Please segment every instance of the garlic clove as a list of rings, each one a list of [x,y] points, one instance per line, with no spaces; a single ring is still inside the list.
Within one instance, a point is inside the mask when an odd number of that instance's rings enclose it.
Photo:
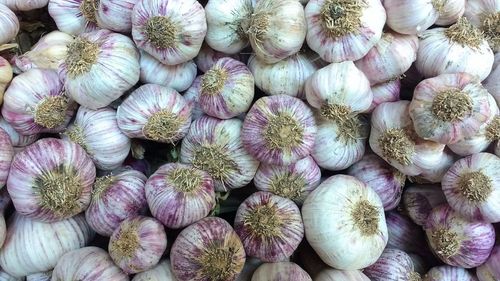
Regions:
[[[331,281],[335,280],[344,281],[370,281],[370,280],[366,275],[361,272],[363,271],[355,270],[346,271],[334,269],[329,268],[321,271],[317,275],[314,280],[317,281]]]
[[[465,11],[466,1],[464,0],[448,0],[444,1],[440,0],[435,2],[439,3],[441,5],[438,11],[439,12],[439,16],[435,23],[437,25],[444,26],[453,24],[463,15]]]
[[[151,269],[142,272],[137,274],[133,277],[132,281],[149,281],[153,280],[172,281],[176,281],[171,268],[170,260],[166,259],[157,264],[156,266]]]
[[[477,281],[477,278],[471,273],[464,268],[445,265],[441,266],[437,266],[430,269],[423,277],[422,281]]]
[[[277,262],[273,263],[265,263],[259,266],[253,275],[251,281],[257,281],[266,280],[275,281],[279,280],[300,281],[312,281],[311,277],[299,266],[292,262]]]
[[[429,185],[411,185],[405,188],[403,195],[403,204],[406,211],[408,215],[416,224],[421,226],[425,225],[428,216],[434,207],[446,202],[446,199],[443,192],[439,185]]]
[[[77,35],[86,32],[94,31],[98,29],[96,18],[97,9],[99,1],[97,0],[49,0],[48,9],[50,15],[57,25],[58,30],[73,35]]]
[[[445,1],[439,0],[384,0],[383,6],[384,5],[387,15],[387,25],[393,30],[402,34],[419,34],[423,32],[433,25],[439,17],[439,12],[442,8]]]
[[[0,45],[10,42],[16,36],[19,31],[20,27],[19,21],[16,15],[8,7],[1,3],[0,4]]]
[[[95,16],[96,21],[99,27],[123,33],[130,33],[132,28],[132,13],[134,5],[140,0],[99,0],[97,3],[97,10]]]
[[[375,108],[380,104],[386,102],[392,102],[399,101],[400,99],[401,83],[401,79],[396,79],[380,83],[372,86],[371,89],[373,96],[373,100],[371,106],[364,112],[368,113],[372,113]]]
[[[465,11],[465,15],[471,22],[475,26],[481,29],[488,40],[491,48],[496,52],[500,51],[500,41],[499,32],[497,27],[500,19],[500,3],[495,0],[468,0],[466,6]]]

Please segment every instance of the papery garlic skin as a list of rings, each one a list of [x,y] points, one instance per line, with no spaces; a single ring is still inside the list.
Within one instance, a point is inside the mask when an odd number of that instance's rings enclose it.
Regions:
[[[302,213],[307,240],[325,263],[337,269],[348,270],[360,269],[368,266],[376,262],[387,244],[388,235],[382,203],[378,195],[362,182],[351,176],[341,175],[335,175],[322,182],[306,199],[302,208]],[[360,223],[360,218],[368,223]]]
[[[421,227],[415,224],[408,217],[401,215],[398,211],[394,210],[389,212],[385,212],[389,238],[386,250],[392,248],[401,250],[407,253],[418,253],[418,254],[426,257],[432,255],[428,248],[424,233]]]
[[[359,270],[345,271],[333,269],[325,269],[321,271],[320,271],[314,280],[317,281],[370,281],[370,279],[364,274],[360,271]]]
[[[171,268],[170,260],[167,259],[160,262],[153,268],[143,272],[136,274],[132,280],[133,281],[149,281],[154,280],[171,281],[175,281],[177,280],[174,275]]]
[[[380,104],[386,102],[392,102],[399,101],[400,99],[401,83],[401,79],[396,79],[378,84],[372,86],[371,89],[373,96],[373,100],[371,105],[365,113],[372,113],[375,108]]]
[[[29,135],[22,135],[17,132],[12,126],[12,125],[5,120],[6,119],[0,117],[0,128],[4,130],[9,136],[13,147],[16,147],[21,148],[29,145],[33,143],[39,138],[39,134]]]
[[[384,0],[383,4],[386,10],[387,16],[387,25],[393,30],[402,34],[420,34],[434,24],[439,17],[438,7],[441,3],[440,1],[418,0]]]
[[[449,0],[441,2],[437,1],[435,2],[443,6],[438,9],[439,16],[435,23],[437,25],[446,26],[454,23],[465,13],[466,0]]]
[[[98,109],[106,106],[118,98],[125,92],[138,82],[140,73],[139,68],[139,54],[133,42],[126,36],[105,30],[99,30],[94,32],[84,33],[77,37],[73,42],[68,45],[68,55],[65,60],[59,67],[58,73],[64,84],[66,90],[71,97],[80,104],[91,109]]]
[[[199,70],[204,73],[210,69],[219,59],[226,57],[230,57],[234,59],[238,60],[244,63],[247,61],[248,56],[245,54],[228,54],[221,52],[215,50],[206,44],[203,44],[198,54],[194,60]],[[232,4],[236,1],[227,1],[229,2],[224,4]],[[208,6],[210,2],[220,2],[218,1],[209,1]],[[208,12],[206,12],[208,17]],[[247,0],[242,0],[245,1]],[[210,30],[210,25],[209,28]],[[208,32],[207,35],[208,37]]]
[[[183,96],[186,101],[190,106],[192,109],[191,120],[194,121],[200,118],[204,115],[204,113],[199,103],[199,98],[201,86],[201,77],[203,76],[199,75],[201,76],[196,77],[192,84],[183,94]]]
[[[295,263],[291,262],[278,262],[274,263],[265,263],[258,267],[254,273],[252,277],[251,281],[270,280],[278,280],[301,281],[312,281],[312,280],[308,273]]]
[[[500,246],[496,245],[493,249],[490,256],[487,261],[476,269],[476,273],[479,280],[480,281],[494,281],[500,279]]]
[[[422,281],[477,281],[477,278],[471,273],[464,268],[445,265],[443,266],[437,266],[430,269],[428,273],[423,276]]]
[[[411,185],[406,187],[403,196],[403,203],[405,208],[408,215],[416,224],[421,226],[425,225],[428,216],[434,207],[446,202],[446,199],[442,190],[439,185]]]
[[[433,168],[429,169],[423,169],[421,174],[415,177],[411,177],[410,180],[419,183],[440,183],[442,180],[444,175],[453,164],[455,161],[456,155],[449,150],[445,150],[441,157]]]
[[[493,67],[491,72],[489,76],[483,81],[483,85],[495,99],[498,105],[500,106],[500,52],[499,52],[495,54],[495,58]]]
[[[19,21],[16,15],[6,6],[0,3],[0,45],[10,42],[16,36],[19,31],[20,27]]]
[[[499,32],[497,27],[500,13],[500,2],[496,0],[468,0],[466,6],[465,12],[465,16],[470,20],[473,25],[479,28],[483,31],[487,38],[489,42],[491,48],[496,52],[500,51],[500,45]]]
[[[97,25],[96,16],[98,0],[49,0],[48,7],[48,11],[51,17],[56,23],[58,30],[73,35],[78,35],[85,32],[93,31],[99,29]]]
[[[94,233],[85,220],[84,216],[81,214],[65,220],[51,223],[45,223],[30,219],[16,212],[9,222],[9,226],[7,234],[6,242],[0,250],[0,266],[11,275],[19,277],[50,270],[56,265],[61,256],[68,252],[85,246],[93,239]],[[36,247],[37,251],[33,251],[33,247]],[[39,255],[43,253],[43,257]]]
[[[14,156],[14,151],[12,143],[10,137],[4,129],[0,129],[0,188],[3,188],[7,181],[12,160]]]
[[[349,2],[330,0],[310,0],[305,7],[305,14],[307,21],[308,30],[306,40],[309,47],[320,55],[322,59],[328,62],[332,62],[353,61],[361,58],[380,40],[386,19],[386,13],[380,1],[372,0]],[[338,10],[343,11],[338,14]]]
[[[414,271],[414,267],[413,262],[411,258],[408,254],[403,251],[396,249],[386,248],[379,259],[376,263],[364,269],[363,268],[363,273],[369,277],[373,281],[407,281],[420,280],[420,275]]]
[[[140,1],[138,0],[99,0],[98,5],[95,17],[97,23],[99,27],[123,33],[130,33],[132,26],[132,13],[134,5]]]
[[[7,60],[0,56],[0,105],[3,101],[3,98],[5,90],[12,79],[13,77],[13,70],[10,64]]]
[[[41,8],[47,5],[48,1],[49,0],[0,0],[0,4],[2,4],[6,6],[12,10],[13,11],[29,11]]]
[[[51,281],[52,271],[53,270],[45,272],[31,274],[27,276],[26,277],[26,281]]]
[[[52,273],[52,280],[77,280],[84,281],[103,280],[124,281],[128,281],[129,277],[118,267],[114,264],[112,259],[106,251],[100,248],[94,246],[90,246],[68,252],[61,257],[54,269]]]

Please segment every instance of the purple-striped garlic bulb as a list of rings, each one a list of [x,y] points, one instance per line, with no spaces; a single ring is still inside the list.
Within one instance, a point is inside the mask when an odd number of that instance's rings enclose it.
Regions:
[[[204,115],[204,113],[199,103],[200,90],[201,86],[201,77],[203,76],[199,75],[201,76],[197,76],[191,85],[183,94],[183,96],[187,103],[191,106],[192,110],[192,115],[191,119],[192,121],[196,120],[200,118]]]
[[[285,95],[278,95],[276,96],[263,97],[256,101],[245,117],[241,134],[243,144],[246,150],[256,159],[264,163],[278,165],[288,165],[294,163],[310,154],[313,148],[316,135],[317,129],[312,110],[300,99]]]
[[[59,67],[59,75],[69,96],[82,105],[91,109],[98,109],[106,106],[118,98],[138,82],[140,73],[139,54],[132,40],[124,35],[112,32],[108,30],[98,30],[92,32],[80,34],[75,40],[68,45],[68,54],[65,60]]]
[[[145,188],[147,202],[153,216],[164,224],[166,227],[176,229],[185,227],[207,216],[216,204],[214,187],[214,183],[211,176],[206,172],[196,168],[190,165],[178,163],[168,163],[159,167],[157,171],[149,177],[146,183]]]
[[[476,269],[476,273],[479,280],[480,281],[493,281],[500,280],[500,246],[498,245],[493,248],[493,249],[490,255],[490,256],[485,263],[481,265]]]
[[[420,281],[420,273],[415,272],[413,262],[410,256],[402,250],[396,249],[386,248],[378,260],[373,264],[363,270],[363,273],[373,281]]]
[[[178,92],[170,88],[154,84],[145,84],[134,91],[128,96],[118,108],[117,113],[117,117],[118,125],[124,134],[131,138],[138,138],[151,140],[164,143],[173,143],[183,138],[188,132],[191,121],[191,107]]]
[[[190,164],[196,168],[207,172],[213,178],[215,191],[227,191],[245,186],[253,179],[259,164],[244,148],[241,140],[242,128],[242,122],[237,119],[222,120],[208,116],[204,116],[193,122],[186,137],[183,139],[181,148],[180,159],[182,163]]]
[[[415,224],[407,217],[395,211],[385,212],[389,239],[388,240],[387,248],[392,248],[401,250],[410,253],[410,252],[417,253],[425,256],[431,253],[427,249],[424,232],[421,227]]]
[[[457,267],[445,265],[443,266],[437,266],[432,268],[423,276],[422,281],[475,281],[479,280],[474,276],[474,274],[461,267]]]
[[[351,175],[364,182],[369,187],[373,189],[380,197],[385,211],[391,210],[397,207],[401,199],[402,191],[407,177],[402,173],[388,164],[381,158],[374,154],[365,154],[362,159],[354,164],[348,169],[347,174]]]
[[[301,205],[309,193],[313,190],[320,184],[321,172],[319,167],[312,157],[308,156],[294,163],[286,166],[270,165],[264,163],[260,164],[253,180],[257,190],[270,192],[276,195],[293,200],[296,204]]]
[[[0,105],[3,101],[3,99],[4,93],[7,87],[13,78],[13,70],[9,62],[4,58],[0,56]]]
[[[135,4],[139,2],[139,0],[100,0],[96,2],[97,7],[94,7],[95,11],[95,19],[99,27],[122,33],[130,33],[132,29],[132,14]]]
[[[244,249],[240,239],[229,223],[222,219],[217,217],[207,217],[187,227],[181,231],[174,242],[170,253],[170,257],[173,273],[178,281],[230,280],[235,280],[238,275],[242,270],[245,262],[246,257]]]
[[[298,265],[292,262],[286,262],[265,263],[259,266],[252,276],[251,281],[259,281],[263,280],[276,281],[282,280],[295,281],[312,281],[312,280],[308,273],[305,271]]]
[[[2,115],[21,135],[31,135],[41,133],[55,133],[62,132],[66,127],[76,110],[76,103],[69,98],[64,90],[63,85],[59,80],[57,73],[55,71],[46,69],[32,69],[15,77],[5,93],[2,109]]]
[[[218,60],[201,78],[201,84],[199,98],[199,103],[201,108],[207,115],[221,119],[228,119],[239,115],[248,111],[253,100],[254,96],[254,78],[252,74],[245,64],[229,57],[225,57]]]
[[[12,161],[15,153],[13,147],[12,142],[9,135],[6,131],[0,128],[0,188],[3,188],[7,181]]]
[[[480,29],[483,33],[494,52],[500,52],[500,40],[498,27],[498,23],[500,19],[500,3],[495,0],[468,0],[466,4],[465,13],[465,17],[476,27]]]
[[[2,4],[8,7],[13,11],[29,11],[37,9],[42,8],[47,5],[48,1],[49,0],[31,0],[27,1],[25,0],[0,0],[0,4]]]
[[[477,153],[459,160],[453,164],[443,178],[441,183],[444,194],[451,208],[462,216],[470,220],[479,220],[493,223],[500,222],[500,158],[494,154],[488,153]]]
[[[22,215],[45,222],[54,222],[71,217],[85,210],[90,204],[92,188],[96,174],[96,170],[93,161],[80,146],[72,142],[53,138],[44,138],[27,147],[22,151],[16,154],[11,166],[7,183],[8,190],[17,211]]]
[[[406,187],[403,195],[403,204],[406,212],[411,219],[418,225],[423,226],[427,222],[427,218],[434,207],[446,202],[446,199],[444,195],[442,190],[439,185],[411,185]]]
[[[64,254],[70,251],[84,247],[94,238],[94,233],[85,220],[83,213],[68,219],[50,223],[46,223],[34,220],[15,212],[8,222],[8,227],[6,239],[4,244],[0,250],[0,266],[8,273],[16,277],[20,277],[40,272],[44,272],[52,269]],[[37,250],[32,250],[35,244]]]
[[[0,1],[0,45],[7,43],[14,39],[19,31],[20,27],[19,21],[17,17],[14,12],[2,3]]]
[[[314,280],[317,281],[370,281],[370,279],[364,274],[361,271],[357,270],[346,271],[333,269],[332,268],[328,268],[320,271],[317,275]]]
[[[424,229],[432,251],[444,262],[449,265],[470,268],[476,267],[484,263],[489,256],[495,242],[495,231],[493,227],[490,223],[479,221],[468,221],[462,217],[446,204],[443,204],[433,209],[427,219]]]
[[[144,187],[147,179],[145,175],[138,171],[130,169],[124,169],[114,173],[97,178],[93,186],[91,202],[85,213],[86,220],[89,224],[98,234],[108,237],[112,235],[114,230],[126,219],[134,217],[140,214],[147,206]]]
[[[322,59],[328,62],[355,61],[365,56],[381,37],[386,18],[386,13],[380,1],[375,0],[357,1],[317,0],[310,0],[305,7],[305,14],[308,28],[307,37],[307,43],[311,49],[318,53]]]
[[[4,118],[0,117],[0,128],[2,129],[9,135],[12,146],[16,149],[17,148],[21,148],[29,145],[33,143],[39,138],[39,134],[29,135],[22,135],[17,132],[12,126],[11,124],[7,122]]]
[[[245,251],[248,256],[256,257],[265,262],[276,262],[283,261],[290,257],[297,248],[304,237],[304,228],[299,209],[295,203],[289,199],[278,196],[268,192],[259,191],[253,194],[246,199],[238,208],[234,224],[234,229],[239,236],[243,244]]]
[[[61,257],[57,263],[52,273],[52,280],[70,280],[89,281],[102,280],[125,281],[129,281],[129,277],[117,266],[113,262],[109,254],[104,250],[94,246],[90,246],[68,252]]]
[[[169,259],[165,259],[157,264],[156,266],[148,270],[141,272],[137,274],[133,277],[132,281],[150,281],[154,280],[169,281],[177,281],[177,280],[174,275],[171,268],[171,264]]]
[[[229,54],[214,50],[207,44],[203,44],[198,54],[194,60],[199,70],[204,73],[208,71],[219,59],[226,57],[230,57],[245,63],[247,58],[247,56],[243,54]],[[215,11],[208,7],[214,3],[218,3],[218,1],[208,1],[205,11],[206,13],[208,26],[206,41],[209,42],[210,26],[210,20],[209,22],[210,11]],[[231,4],[240,3],[236,1],[231,2],[219,2],[226,6]],[[247,2],[247,0],[241,0],[241,3],[244,2]]]
[[[73,35],[78,35],[85,32],[93,31],[98,29],[96,17],[99,0],[48,0],[48,11],[51,17],[55,21],[58,30]]]
[[[114,231],[109,241],[108,251],[114,263],[120,267],[125,273],[130,274],[141,272],[152,268],[157,265],[167,246],[166,232],[162,224],[156,219],[142,216],[137,216],[132,218],[128,218],[121,222],[119,226]]]
[[[439,16],[435,23],[437,25],[443,26],[447,26],[456,23],[459,18],[463,16],[464,12],[465,12],[466,0],[449,0],[445,1],[441,0],[438,0],[434,2],[440,5]]]
[[[207,24],[203,7],[197,0],[188,0],[182,1],[168,0],[160,1],[140,0],[134,7],[132,14],[132,37],[138,48],[142,49],[164,64],[173,65],[183,63],[192,59],[198,54],[207,31]]]
[[[386,102],[392,102],[399,101],[400,99],[401,83],[401,79],[394,79],[389,81],[380,83],[372,86],[371,89],[373,97],[373,100],[371,105],[365,113],[372,113],[375,108],[380,104]]]
[[[402,34],[419,34],[433,25],[439,17],[439,14],[445,1],[437,0],[439,1],[417,0],[384,0],[383,4],[387,14],[387,24],[390,29]]]

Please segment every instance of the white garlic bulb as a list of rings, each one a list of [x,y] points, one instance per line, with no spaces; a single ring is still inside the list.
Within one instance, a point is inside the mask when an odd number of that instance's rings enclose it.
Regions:
[[[48,2],[48,0],[0,0],[0,4],[2,4],[8,7],[13,11],[28,11],[37,9],[46,6]]]
[[[20,27],[19,21],[17,17],[6,5],[0,4],[0,45],[7,43],[15,37],[19,31]]]
[[[468,0],[466,6],[465,11],[465,15],[471,22],[475,26],[482,30],[489,43],[491,48],[496,52],[500,51],[500,29],[499,31],[498,26],[500,19],[500,1],[496,0]]]
[[[387,13],[387,25],[393,30],[402,34],[418,34],[424,31],[434,24],[439,17],[439,12],[443,5],[443,0],[384,0],[383,4]]]
[[[97,1],[98,5],[96,13],[96,19],[97,23],[100,27],[118,32],[126,33],[130,33],[132,26],[132,12],[135,5],[140,0],[101,0]]]
[[[437,3],[441,3],[439,11],[439,16],[435,23],[437,25],[446,26],[454,23],[465,13],[466,0],[433,0]]]
[[[68,34],[77,35],[85,32],[89,32],[98,29],[96,18],[96,14],[99,0],[49,0],[48,9],[50,15],[55,22],[59,30]]]
[[[483,85],[495,99],[498,105],[500,106],[500,52],[495,54],[495,58],[493,67],[492,71],[488,77],[483,81]]]
[[[13,70],[10,64],[7,60],[0,56],[0,105],[3,101],[3,98],[5,90],[12,79],[13,77]]]

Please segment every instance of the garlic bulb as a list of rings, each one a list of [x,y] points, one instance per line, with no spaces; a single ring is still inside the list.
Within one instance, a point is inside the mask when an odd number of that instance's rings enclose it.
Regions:
[[[207,216],[216,204],[215,197],[214,184],[210,175],[206,172],[185,164],[175,163],[168,163],[159,167],[157,171],[149,177],[145,186],[146,197],[149,208],[153,216],[163,223],[166,227],[176,229],[185,227]]]
[[[0,117],[0,128],[4,130],[9,136],[13,147],[15,148],[19,148],[27,146],[33,143],[39,138],[39,134],[31,135],[22,135],[17,132],[12,126],[12,125],[5,120],[6,119]]]
[[[8,273],[14,276],[19,277],[35,273],[51,270],[65,253],[85,246],[93,239],[94,233],[85,220],[84,216],[81,214],[65,220],[51,223],[40,222],[21,215],[16,212],[10,219],[5,243],[0,250],[0,266]],[[37,247],[35,252],[32,247]]]
[[[87,281],[102,280],[125,281],[129,280],[128,276],[118,267],[114,264],[112,259],[106,251],[97,247],[91,246],[71,251],[63,255],[59,260],[52,273],[52,280],[74,280]]]
[[[414,177],[410,177],[410,181],[413,181],[417,183],[440,183],[442,180],[444,175],[453,164],[455,161],[456,155],[446,149],[442,154],[440,158],[436,163],[436,165],[432,168],[426,169],[422,169],[422,173]]]
[[[52,271],[48,271],[46,272],[36,273],[26,276],[26,281],[51,281]]]
[[[20,27],[19,21],[16,15],[6,6],[0,3],[0,45],[10,42],[16,36],[19,31]]]
[[[136,274],[132,280],[133,281],[150,281],[154,280],[171,281],[176,281],[171,268],[170,260],[167,259],[160,262],[153,268],[143,272]]]
[[[130,33],[132,28],[132,12],[135,5],[140,0],[98,0],[95,15],[95,19],[100,27],[114,31],[124,33]]]
[[[247,111],[252,103],[254,96],[254,79],[252,74],[245,64],[232,58],[220,58],[201,78],[201,83],[199,101],[201,109],[208,115],[222,119],[228,119],[239,115]]]
[[[92,187],[96,173],[95,167],[91,159],[79,145],[68,141],[52,138],[44,138],[36,142],[17,154],[12,162],[7,183],[8,190],[17,211],[21,214],[40,221],[53,222],[71,217],[85,210],[90,203]]]
[[[96,18],[97,9],[99,4],[99,0],[49,0],[48,7],[48,12],[57,25],[57,29],[68,34],[77,35],[85,32],[89,32],[98,29]]]
[[[138,171],[130,169],[124,169],[111,174],[97,178],[93,186],[92,197],[89,206],[85,212],[86,219],[90,226],[99,234],[106,237],[111,236],[113,232],[120,224],[124,220],[139,215],[147,206],[144,187],[147,179],[145,175]]]
[[[186,102],[184,98],[176,91],[170,88],[154,84],[145,84],[138,88],[128,96],[118,108],[117,113],[117,120],[120,130],[126,135],[131,138],[137,138],[153,140],[158,142],[167,143],[172,143],[181,139],[187,134],[191,120],[191,107]]]
[[[423,226],[427,222],[427,218],[433,208],[446,202],[446,199],[444,195],[440,186],[432,185],[411,185],[406,187],[403,196],[403,203],[407,213],[410,218],[418,225]]]
[[[470,268],[476,267],[482,264],[487,260],[494,245],[495,239],[495,231],[493,227],[490,223],[479,221],[468,221],[452,210],[450,206],[443,204],[433,209],[428,218],[424,228],[430,246],[434,253],[444,262],[449,265]]]
[[[393,30],[402,34],[420,34],[434,24],[439,17],[439,14],[445,4],[443,0],[384,0],[383,4],[386,10],[387,16],[387,25]]]
[[[6,184],[12,160],[14,156],[14,151],[12,143],[9,136],[6,131],[0,128],[0,189]]]
[[[275,263],[265,263],[258,267],[254,273],[252,277],[251,281],[259,281],[263,280],[274,281],[284,280],[293,281],[312,281],[311,277],[301,267],[296,264],[292,262],[279,262]]]
[[[247,59],[247,54],[228,54],[214,50],[209,46],[207,44],[203,44],[198,54],[194,60],[198,68],[204,73],[210,69],[218,60],[225,57],[229,57],[240,61],[245,63]],[[233,4],[237,1],[220,2],[222,1],[209,1],[206,7],[208,7],[213,3],[219,2],[225,5]],[[207,36],[205,40],[209,41],[208,37],[210,32],[210,23],[207,19],[208,27]],[[208,19],[210,13],[207,9],[206,10],[207,17]]]
[[[172,88],[178,92],[184,91],[190,87],[196,77],[197,71],[197,66],[193,61],[189,61],[176,65],[167,65],[163,64],[150,55],[143,51],[140,51],[140,80],[144,83],[152,83]]]
[[[476,134],[479,130],[483,123],[489,119],[492,113],[490,108],[489,95],[476,78],[466,73],[458,73],[456,74],[445,74],[432,78],[427,79],[418,84],[414,92],[413,98],[409,106],[409,114],[413,122],[416,133],[422,138],[444,144],[451,144]]]
[[[409,255],[403,251],[396,249],[386,248],[376,263],[364,269],[363,268],[363,273],[373,281],[415,281],[420,280],[420,274],[414,271],[413,261]]]
[[[22,0],[0,0],[0,4],[2,4],[8,7],[13,11],[29,11],[41,8],[47,5],[48,1],[49,0],[28,0],[30,1]]]
[[[269,165],[264,163],[261,163],[254,177],[254,183],[257,189],[263,191],[267,191],[277,195],[283,197],[293,200],[296,204],[301,205],[310,192],[316,188],[320,184],[321,172],[319,167],[312,157],[308,156],[294,163],[286,166]]]
[[[349,1],[327,0],[311,0],[306,4],[305,13],[308,27],[307,38],[307,43],[311,49],[318,53],[324,61],[331,62],[353,61],[359,59],[366,55],[371,48],[380,40],[385,22],[386,18],[386,13],[382,5],[379,0],[363,0]]]
[[[295,203],[289,199],[274,195],[272,193],[260,191],[252,194],[240,205],[237,211],[234,224],[235,231],[239,236],[243,244],[245,251],[248,256],[256,257],[265,262],[276,262],[283,261],[290,257],[297,248],[304,237],[304,228],[299,209]]]
[[[186,62],[192,59],[196,56],[200,49],[207,30],[207,26],[204,9],[198,1],[194,0],[177,1],[171,0],[140,0],[134,7],[132,15],[132,36],[137,47],[145,51],[161,62],[168,65],[174,65]]]
[[[442,6],[439,7],[439,16],[435,23],[437,25],[445,26],[448,25],[453,24],[465,13],[466,0],[448,0],[444,1],[440,0],[435,2]]]
[[[248,112],[245,118],[241,134],[243,144],[246,150],[256,159],[266,164],[281,165],[288,165],[294,163],[308,155],[312,151],[317,130],[315,121],[311,109],[303,102],[299,99],[285,95],[278,95],[276,96],[263,97],[256,101]]]
[[[500,52],[499,52],[495,54],[495,56],[493,68],[489,76],[483,81],[483,85],[495,99],[498,105],[500,106]]]
[[[328,268],[330,269],[325,269],[319,272],[317,276],[316,276],[314,280],[317,281],[370,281],[370,279],[364,274],[360,271],[356,270],[348,271],[337,270]]]
[[[480,30],[473,26],[467,19],[462,17],[457,23],[448,28],[436,28],[428,30],[422,33],[417,54],[416,67],[421,74],[425,77],[433,77],[447,73],[453,73],[466,72],[477,77],[483,81],[491,71],[494,59],[494,56],[492,51]]]
[[[476,269],[476,273],[479,280],[480,281],[494,281],[500,279],[500,246],[496,245],[493,249],[490,256],[487,261]]]
[[[67,56],[68,45],[73,41],[73,37],[71,35],[58,31],[53,31],[40,38],[38,42],[27,52],[22,55],[15,58],[15,65],[22,71],[26,71],[32,68],[40,68],[57,70],[59,65]]]
[[[183,281],[224,280],[234,280],[241,271],[245,262],[245,252],[242,244],[238,236],[226,221],[217,217],[207,217],[187,227],[181,231],[173,244],[170,254],[170,258],[173,272],[177,280]]]
[[[422,281],[477,281],[477,278],[471,273],[465,269],[460,267],[456,267],[445,265],[443,266],[439,266],[431,268],[428,273],[424,275]]]
[[[418,37],[415,35],[404,35],[392,32],[384,32],[381,38],[369,52],[362,58],[355,62],[356,67],[360,69],[366,76],[372,85],[384,82],[389,80],[396,79],[406,72],[417,58],[417,52],[419,44]]]
[[[500,18],[500,2],[496,0],[468,0],[466,6],[465,12],[465,16],[470,20],[472,24],[482,30],[489,43],[491,48],[496,52],[500,51],[500,39],[499,34],[498,25]]]
[[[386,250],[390,248],[397,249],[411,253],[417,253],[426,256],[431,254],[427,246],[424,233],[421,227],[415,224],[407,217],[402,215],[396,211],[386,212],[386,219],[388,231],[388,242]]]
[[[139,81],[139,54],[132,41],[126,36],[105,30],[99,30],[93,32],[81,34],[73,42],[68,45],[68,55],[65,60],[59,67],[59,73],[60,77],[64,82],[65,89],[72,98],[80,104],[91,109],[98,109],[106,106],[118,98]]]
[[[111,257],[115,264],[122,269],[125,273],[130,274],[141,272],[152,268],[157,265],[167,246],[167,240],[165,231],[163,225],[155,219],[141,216],[137,216],[132,218],[128,218],[121,222],[119,226],[114,231],[110,239],[108,249]]]
[[[376,262],[387,244],[388,235],[382,203],[377,194],[362,182],[351,176],[341,175],[335,175],[322,182],[306,199],[302,208],[302,213],[307,240],[325,263],[337,269],[348,270],[360,269],[368,266]]]
[[[183,94],[183,96],[186,101],[190,106],[192,109],[192,115],[191,120],[193,121],[198,119],[202,117],[204,114],[199,103],[199,99],[201,86],[201,77],[203,76],[199,75],[201,76],[196,77],[192,84]]]
[[[3,98],[5,90],[12,79],[13,77],[13,72],[12,68],[10,64],[7,60],[0,56],[0,105],[3,101]]]

